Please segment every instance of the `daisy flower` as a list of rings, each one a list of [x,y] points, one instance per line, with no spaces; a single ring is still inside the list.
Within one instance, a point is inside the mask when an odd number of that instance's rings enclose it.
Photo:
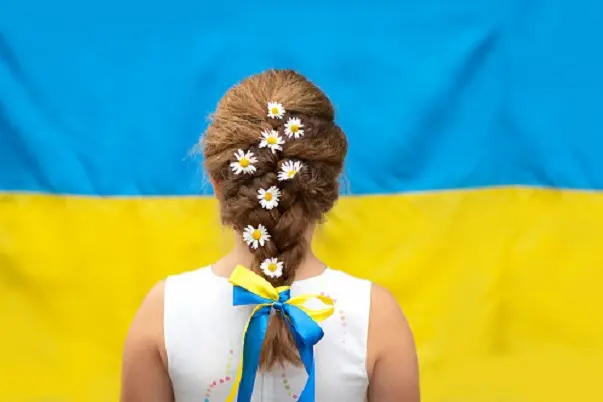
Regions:
[[[276,258],[267,258],[261,263],[260,267],[263,272],[265,276],[273,278],[278,278],[282,276],[283,272],[283,263]]]
[[[230,165],[234,173],[238,175],[239,173],[253,174],[256,170],[255,166],[252,164],[257,162],[257,159],[252,152],[249,151],[245,152],[240,149],[234,154],[237,159],[237,162],[232,162]]]
[[[251,225],[249,225],[244,229],[243,236],[244,241],[250,246],[255,249],[256,249],[260,246],[264,247],[265,243],[269,241],[270,237],[264,225],[259,224],[257,228],[255,228]]]
[[[281,181],[292,179],[303,167],[303,165],[301,162],[297,161],[294,162],[289,160],[283,163],[281,167],[281,171],[278,174],[278,180]]]
[[[282,146],[285,142],[281,136],[279,136],[278,132],[274,130],[266,130],[261,133],[262,139],[259,146],[261,148],[267,147],[272,150],[273,153],[276,153],[277,149],[282,151]]]
[[[301,128],[304,127],[304,126],[299,118],[289,118],[286,124],[285,125],[285,134],[290,138],[295,137],[296,139],[302,137],[304,134],[304,130]]]
[[[282,119],[285,113],[285,110],[282,104],[278,102],[268,102],[268,107],[267,105],[268,112],[267,117],[272,118]]]
[[[272,186],[266,190],[264,189],[258,189],[258,198],[260,203],[263,208],[270,210],[278,206],[278,202],[280,197],[280,191],[276,186]]]

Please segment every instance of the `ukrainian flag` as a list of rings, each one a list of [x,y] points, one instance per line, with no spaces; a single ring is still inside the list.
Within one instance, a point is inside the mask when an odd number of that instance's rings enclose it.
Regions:
[[[104,402],[117,400],[122,342],[135,310],[150,287],[165,276],[211,263],[229,248],[229,236],[220,229],[216,205],[205,183],[198,158],[189,154],[219,97],[237,80],[270,67],[298,69],[331,95],[351,144],[346,173],[349,186],[316,240],[317,252],[333,266],[388,286],[398,297],[415,332],[421,364],[422,390],[425,402],[603,401],[600,374],[603,370],[603,157],[603,74],[601,3],[594,0],[526,1],[425,1],[325,3],[311,0],[301,3],[224,1],[211,3],[189,0],[154,1],[0,0],[0,401]]]

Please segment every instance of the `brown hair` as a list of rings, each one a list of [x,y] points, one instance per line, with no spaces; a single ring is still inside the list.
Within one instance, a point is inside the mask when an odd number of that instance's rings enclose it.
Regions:
[[[300,266],[309,246],[305,237],[308,226],[322,220],[325,213],[331,209],[339,194],[339,179],[347,149],[347,142],[343,131],[335,124],[333,106],[325,94],[302,75],[290,70],[270,70],[247,78],[229,90],[220,101],[205,135],[204,144],[205,165],[210,176],[218,186],[222,221],[240,234],[249,225],[256,226],[263,224],[271,237],[265,246],[252,249],[254,261],[250,269],[261,274],[260,265],[265,259],[275,257],[284,264],[283,275],[277,278],[265,278],[275,286],[289,285],[294,281],[296,269]],[[287,362],[300,365],[300,358],[294,340],[286,323],[280,314],[273,314],[270,320],[260,359],[260,368],[265,370],[277,363],[282,364]],[[229,164],[237,160],[234,155],[239,149],[252,152],[257,159],[254,174],[235,174]],[[276,130],[285,140],[282,151],[273,152],[269,149],[258,147],[263,130]],[[269,210],[261,207],[258,198],[258,189],[266,189],[276,185],[281,191],[278,207]],[[278,181],[277,174],[285,161],[300,161],[304,167],[290,180]],[[287,138],[284,131],[285,124],[289,118],[299,118],[304,126],[304,135],[299,138]],[[279,102],[286,111],[282,119],[268,117],[268,102]]]

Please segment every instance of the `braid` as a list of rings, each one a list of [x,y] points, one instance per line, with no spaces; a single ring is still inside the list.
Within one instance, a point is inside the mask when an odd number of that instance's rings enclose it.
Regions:
[[[250,269],[263,276],[275,287],[293,284],[297,268],[301,265],[309,247],[306,234],[310,225],[320,220],[333,205],[338,195],[338,178],[347,146],[343,132],[334,124],[332,108],[324,95],[313,86],[311,92],[301,92],[315,96],[305,100],[304,96],[298,96],[298,102],[288,102],[298,106],[290,111],[274,100],[288,97],[279,93],[274,80],[246,88],[244,83],[232,89],[223,99],[206,134],[205,151],[206,165],[210,174],[220,186],[222,221],[236,230],[249,245],[254,257]],[[268,369],[277,364],[291,363],[300,366],[301,360],[288,325],[281,314],[271,314],[260,358],[260,369]],[[299,81],[301,76],[288,72],[284,76]],[[311,85],[304,79],[297,84]]]

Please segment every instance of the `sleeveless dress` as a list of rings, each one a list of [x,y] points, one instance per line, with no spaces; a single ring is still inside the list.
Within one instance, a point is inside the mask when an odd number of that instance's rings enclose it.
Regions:
[[[231,391],[242,351],[242,339],[244,327],[254,306],[232,306],[233,287],[227,280],[214,274],[210,267],[206,267],[167,278],[165,285],[164,318],[164,332],[169,372],[176,402],[223,402]],[[316,277],[294,282],[291,288],[291,297],[302,294],[323,294],[335,299],[335,313],[320,324],[324,331],[324,337],[315,347],[316,381],[316,402],[365,402],[368,384],[366,361],[371,288],[371,282],[356,278],[337,270],[327,269],[324,273]],[[284,368],[277,367],[268,372],[259,372],[256,378],[252,402],[276,402],[297,401],[306,381],[307,376],[303,367],[288,366]]]

